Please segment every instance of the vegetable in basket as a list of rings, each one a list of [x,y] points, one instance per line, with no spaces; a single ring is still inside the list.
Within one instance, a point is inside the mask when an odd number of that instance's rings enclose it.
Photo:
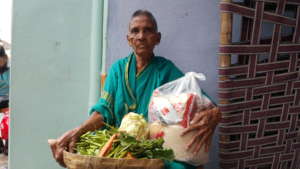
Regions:
[[[134,113],[130,113],[123,118],[121,126],[122,128],[118,130],[115,128],[111,127],[108,129],[101,130],[94,132],[88,132],[80,137],[80,139],[76,146],[78,153],[82,155],[89,155],[102,157],[115,158],[146,158],[151,159],[155,158],[159,159],[172,161],[174,158],[174,154],[172,149],[167,149],[163,147],[164,140],[162,138],[156,139],[150,139],[152,140],[146,138],[148,131],[147,123],[144,118],[140,115]],[[134,126],[138,127],[135,130]]]

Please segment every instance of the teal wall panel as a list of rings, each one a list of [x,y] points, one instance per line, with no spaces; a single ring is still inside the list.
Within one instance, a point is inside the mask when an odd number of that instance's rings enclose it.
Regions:
[[[75,127],[86,119],[89,106],[94,103],[98,96],[97,88],[100,66],[99,67],[101,48],[101,22],[96,20],[101,18],[101,4],[96,0],[87,1],[77,0],[15,0],[13,6],[12,56],[11,67],[11,116],[9,164],[9,169],[51,169],[60,168],[57,163],[53,160],[47,141],[48,138],[55,138],[59,136],[67,130]]]

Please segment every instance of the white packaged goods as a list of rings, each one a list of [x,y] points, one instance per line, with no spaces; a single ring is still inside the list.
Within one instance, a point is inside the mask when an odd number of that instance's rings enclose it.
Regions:
[[[150,124],[150,137],[153,138],[163,138],[165,142],[164,143],[163,147],[166,148],[170,148],[174,151],[175,157],[176,160],[186,162],[192,165],[197,166],[202,165],[208,162],[209,158],[209,153],[204,151],[204,147],[201,148],[199,152],[196,153],[196,154],[191,151],[186,150],[187,143],[188,143],[192,140],[194,132],[189,133],[183,136],[180,136],[184,129],[181,125],[164,125],[157,121]],[[192,151],[194,147],[191,147]]]
[[[204,145],[200,150],[200,151],[195,154],[193,152],[189,151],[186,150],[187,143],[188,143],[192,140],[193,136],[193,132],[186,135],[182,137],[179,135],[183,132],[184,128],[182,126],[178,125],[169,125],[164,128],[163,129],[164,133],[164,137],[163,137],[165,141],[164,148],[170,148],[174,151],[176,160],[186,162],[192,165],[197,166],[204,164],[208,162],[209,153],[204,151]]]
[[[204,164],[208,162],[208,152],[205,152],[203,147],[196,154],[186,149],[187,144],[192,140],[194,133],[191,132],[182,137],[181,134],[185,128],[189,127],[191,121],[196,113],[201,113],[201,111],[214,107],[214,105],[211,101],[202,91],[199,84],[200,82],[205,80],[205,76],[199,73],[189,72],[183,77],[168,83],[158,88],[154,91],[149,104],[148,117],[150,123],[150,138],[157,138],[164,137],[165,142],[163,147],[172,148],[175,154],[175,160],[186,162],[192,165],[197,166]]]

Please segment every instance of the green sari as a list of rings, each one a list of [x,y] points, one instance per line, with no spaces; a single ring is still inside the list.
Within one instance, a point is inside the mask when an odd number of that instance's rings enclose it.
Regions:
[[[138,74],[136,72],[136,58],[133,52],[127,57],[119,60],[113,64],[110,70],[106,79],[103,92],[101,97],[95,106],[92,107],[91,112],[100,112],[103,117],[105,122],[109,124],[114,126],[119,127],[123,116],[129,112],[133,112],[141,114],[147,119],[148,117],[148,105],[153,91],[158,87],[166,83],[174,80],[178,78],[183,76],[183,74],[171,61],[159,56],[154,56],[148,65]],[[179,162],[166,162],[166,169],[192,169],[197,168],[187,164]]]

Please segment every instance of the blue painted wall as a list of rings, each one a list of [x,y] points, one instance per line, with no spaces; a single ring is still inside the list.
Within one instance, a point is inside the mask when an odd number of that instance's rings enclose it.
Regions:
[[[106,65],[106,70],[116,60],[119,58],[124,57],[131,51],[127,43],[126,36],[128,29],[128,23],[133,12],[138,9],[146,9],[152,12],[156,18],[158,23],[158,28],[162,35],[162,39],[160,44],[155,50],[155,54],[158,55],[163,56],[171,60],[184,72],[192,71],[204,73],[207,77],[207,81],[202,84],[203,89],[217,102],[217,76],[218,60],[219,28],[219,10],[218,6],[219,0],[211,0],[207,1],[193,0],[184,1],[180,0],[150,0],[109,0],[108,36],[107,42],[108,42]],[[210,156],[212,161],[206,166],[209,169],[213,169],[218,168],[218,154],[217,135],[215,135]]]
[[[9,164],[9,169],[50,169],[61,168],[53,161],[47,142],[47,138],[54,138],[60,135],[65,131],[78,125],[87,117],[86,113],[90,105],[94,102],[97,95],[97,79],[100,66],[95,65],[100,57],[101,35],[96,33],[101,32],[101,28],[97,28],[101,23],[97,13],[100,9],[96,8],[100,1],[96,0],[87,1],[77,0],[15,0],[13,6],[13,19],[11,83],[11,126]],[[219,32],[218,0],[203,1],[195,0],[184,1],[180,0],[153,0],[149,1],[143,0],[109,0],[108,37],[107,59],[106,69],[118,58],[126,56],[130,50],[126,41],[126,34],[131,13],[139,8],[148,9],[153,12],[158,21],[159,29],[162,33],[162,40],[155,52],[172,60],[185,72],[189,71],[204,72],[207,76],[207,82],[202,85],[205,91],[216,100],[217,80],[217,52]],[[216,168],[218,162],[216,141],[214,141],[211,157],[211,163],[206,166],[209,168]]]

